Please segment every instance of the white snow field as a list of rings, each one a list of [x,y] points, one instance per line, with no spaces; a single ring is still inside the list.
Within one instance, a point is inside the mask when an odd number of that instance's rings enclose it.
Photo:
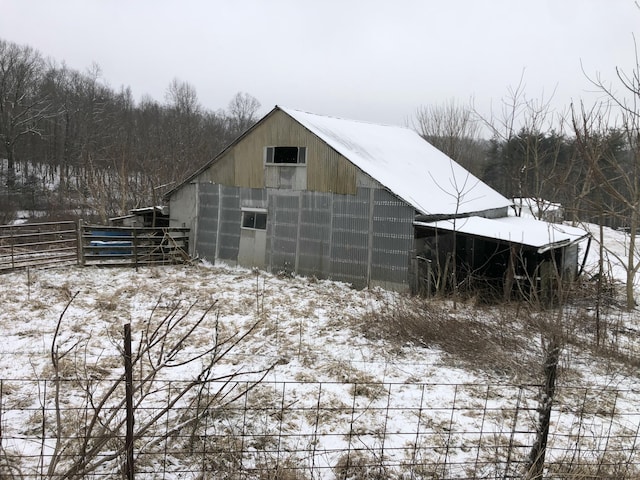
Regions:
[[[602,350],[594,350],[594,303],[582,298],[562,312],[533,312],[522,306],[487,305],[478,298],[461,302],[455,310],[450,300],[420,300],[380,289],[356,290],[345,284],[311,278],[280,276],[233,267],[202,264],[139,269],[70,267],[16,272],[0,277],[0,477],[5,478],[118,478],[124,461],[121,447],[124,433],[123,340],[124,324],[131,324],[134,357],[146,345],[155,345],[133,365],[136,437],[134,451],[139,478],[503,478],[522,477],[535,436],[539,388],[543,371],[540,325],[549,318],[561,323],[569,338],[562,351],[547,457],[549,478],[571,478],[577,472],[635,479],[639,472],[638,431],[640,427],[638,377],[632,355],[638,351],[638,312],[624,312],[613,303],[602,309]],[[625,249],[624,233],[607,230],[607,242],[620,253]],[[611,271],[618,275],[625,273],[610,255]],[[597,247],[592,247],[587,268],[595,266]],[[409,328],[415,318],[426,318],[423,327]]]

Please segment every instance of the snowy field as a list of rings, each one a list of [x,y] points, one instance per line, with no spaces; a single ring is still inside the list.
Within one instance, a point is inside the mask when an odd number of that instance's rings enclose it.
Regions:
[[[43,478],[56,451],[55,422],[56,403],[65,416],[72,407],[97,412],[96,404],[111,381],[123,374],[123,325],[131,324],[134,354],[163,329],[170,333],[140,360],[134,379],[143,378],[157,365],[154,390],[136,392],[140,401],[137,425],[143,425],[172,394],[206,371],[207,395],[199,384],[178,400],[146,434],[163,436],[205,397],[214,399],[205,408],[225,405],[225,419],[209,417],[208,425],[197,425],[198,438],[218,438],[208,449],[221,448],[219,438],[242,438],[242,457],[199,468],[192,466],[207,456],[201,448],[195,462],[184,452],[186,437],[176,432],[158,442],[146,441],[137,446],[144,478],[197,478],[201,471],[243,470],[247,478],[369,478],[373,467],[385,469],[385,478],[432,478],[464,478],[473,469],[478,478],[520,473],[535,430],[538,383],[542,380],[540,337],[503,307],[467,302],[454,309],[449,301],[423,302],[379,289],[357,291],[342,283],[303,278],[280,277],[247,269],[202,265],[131,269],[67,268],[16,272],[1,277],[0,293],[2,453],[6,464],[0,467],[28,478]],[[551,461],[584,458],[615,463],[621,478],[635,474],[639,395],[635,367],[623,358],[602,357],[575,341],[562,351],[558,403],[552,422]],[[398,321],[398,313],[422,309],[460,338],[477,329],[510,337],[496,346],[503,356],[488,362],[434,337],[395,337],[379,324]],[[638,315],[608,307],[608,342],[627,345],[627,351],[637,351]],[[120,458],[116,455],[90,472],[98,478],[113,476]],[[607,247],[624,254],[625,236],[607,229]],[[592,319],[592,305],[573,306],[566,318]],[[73,457],[60,456],[53,474],[68,471]],[[105,404],[104,412],[121,410],[120,393]],[[576,326],[574,335],[592,341],[590,326]],[[610,255],[611,272],[622,278],[624,271]],[[260,475],[291,467],[291,477]],[[54,396],[56,366],[63,389]],[[597,247],[593,244],[588,263],[592,273]],[[63,426],[69,431],[68,450],[73,448],[74,427]],[[247,388],[251,390],[234,403],[227,400]],[[502,361],[523,367],[496,368]],[[354,466],[362,466],[361,477],[352,476]],[[95,383],[91,390],[82,382],[88,379]]]

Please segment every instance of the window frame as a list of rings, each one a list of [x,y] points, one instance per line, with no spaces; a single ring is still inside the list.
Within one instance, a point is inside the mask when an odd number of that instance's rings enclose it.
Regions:
[[[271,166],[284,166],[299,167],[307,165],[307,146],[287,146],[281,145],[279,146],[267,146],[264,150],[264,164]],[[297,148],[296,162],[278,162],[274,161],[276,156],[276,149],[282,149],[287,148],[285,149]]]
[[[241,229],[260,231],[266,231],[267,227],[268,215],[267,209],[259,208],[241,208]],[[246,226],[246,218],[247,214],[254,215],[252,226]],[[263,218],[263,221],[258,221],[258,218]],[[260,227],[264,224],[264,228]]]

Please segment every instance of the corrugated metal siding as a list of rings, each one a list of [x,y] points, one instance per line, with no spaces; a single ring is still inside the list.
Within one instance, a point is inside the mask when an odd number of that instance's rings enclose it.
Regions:
[[[268,197],[266,189],[252,189],[243,188],[239,189],[240,197],[240,201],[241,207],[260,208],[267,208],[268,202],[267,196]]]
[[[218,244],[218,258],[226,260],[237,261],[240,237],[241,216],[240,203],[240,189],[236,187],[221,186],[220,211],[220,219]]]
[[[267,246],[268,263],[274,272],[281,271],[292,272],[296,271],[296,262],[300,198],[300,194],[286,194],[275,191],[274,195],[270,196],[269,202],[267,236],[268,237]]]
[[[315,192],[303,192],[301,200],[301,215],[299,237],[298,263],[297,272],[306,276],[315,276],[319,278],[328,278],[330,270],[332,198],[331,194]]]
[[[219,186],[214,184],[206,183],[202,183],[198,185],[199,205],[200,213],[198,219],[198,226],[196,242],[196,252],[199,258],[203,258],[211,262],[215,262],[218,224],[219,192]]]
[[[275,165],[265,165],[265,187],[270,188],[287,189],[299,191],[307,189],[307,166],[290,166],[273,164]]]
[[[342,195],[334,196],[333,205],[331,245],[331,260],[330,275],[332,279],[351,283],[357,287],[366,286],[368,278],[369,225],[370,189],[360,188],[356,196]]]
[[[370,281],[382,284],[408,284],[409,261],[413,245],[413,209],[384,189],[358,188],[358,195],[338,195],[316,192],[300,192],[271,189],[251,189],[202,184],[200,194],[199,225],[197,243],[200,256],[213,261],[217,246],[217,259],[237,261],[240,242],[241,207],[268,208],[266,252],[266,262],[272,272],[285,271],[348,282],[357,287],[367,286]],[[216,246],[216,231],[220,232]]]
[[[410,258],[414,243],[414,234],[413,221],[415,214],[414,209],[385,190],[377,189],[374,193],[374,206],[372,226],[372,232],[371,279],[382,282],[404,283],[408,281]]]

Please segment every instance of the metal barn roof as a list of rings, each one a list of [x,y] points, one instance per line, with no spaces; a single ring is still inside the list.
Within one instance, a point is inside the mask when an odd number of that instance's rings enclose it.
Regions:
[[[465,218],[459,218],[455,222],[448,220],[433,222],[415,222],[413,225],[449,231],[454,231],[470,235],[514,243],[536,248],[539,253],[574,243],[588,237],[589,233],[579,228],[558,224],[554,224],[530,218],[520,217],[506,217],[489,219],[475,216]]]
[[[319,115],[278,106],[278,108],[293,118],[366,173],[423,214],[432,215],[442,214],[446,215],[465,214],[510,206],[512,202],[494,190],[426,141],[410,128],[375,124]]]

